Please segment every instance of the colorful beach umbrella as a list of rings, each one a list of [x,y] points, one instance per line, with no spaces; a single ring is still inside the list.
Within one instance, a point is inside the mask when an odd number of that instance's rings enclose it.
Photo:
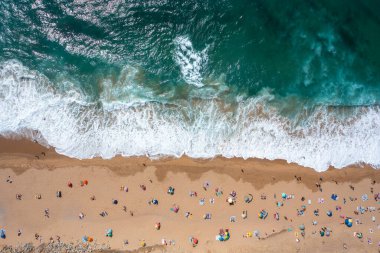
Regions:
[[[348,227],[352,227],[353,223],[353,222],[352,218],[347,217],[345,220],[344,224]]]

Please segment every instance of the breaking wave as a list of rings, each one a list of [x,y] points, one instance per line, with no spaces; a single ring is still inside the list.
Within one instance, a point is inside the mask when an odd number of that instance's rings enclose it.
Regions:
[[[216,99],[195,99],[173,103],[150,102],[138,101],[134,103],[90,102],[83,93],[73,88],[67,93],[54,87],[47,77],[27,68],[17,61],[7,61],[0,66],[0,135],[17,134],[28,135],[29,138],[36,138],[56,148],[57,152],[68,156],[82,159],[96,157],[111,158],[119,154],[123,156],[171,156],[178,157],[185,155],[196,158],[211,158],[219,155],[229,158],[233,157],[252,158],[283,159],[313,168],[318,171],[326,170],[330,165],[339,168],[356,163],[368,163],[377,168],[380,164],[380,108],[376,106],[370,107],[333,107],[321,106],[309,111],[300,111],[296,117],[291,118],[281,115],[276,107],[270,105],[272,98],[270,92],[263,91],[260,96],[229,104]]]

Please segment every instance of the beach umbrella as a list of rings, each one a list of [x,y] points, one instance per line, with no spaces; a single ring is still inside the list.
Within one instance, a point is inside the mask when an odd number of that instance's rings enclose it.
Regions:
[[[116,200],[113,200],[113,204],[117,205],[118,204],[118,200],[114,199]]]
[[[221,235],[217,235],[216,238],[216,240],[221,241],[223,241],[224,240],[222,236]]]
[[[249,194],[244,197],[244,201],[247,203],[250,203],[253,199],[253,195],[251,194]]]
[[[7,238],[6,237],[6,233],[4,232],[7,232],[3,229],[1,229],[0,232],[0,237],[3,239]]]
[[[300,230],[305,230],[305,225],[303,224],[302,223],[299,227]]]
[[[224,241],[226,241],[230,239],[230,233],[227,231],[226,230],[224,237]]]
[[[112,229],[108,229],[106,232],[106,236],[108,237],[112,237],[113,236],[113,232]]]
[[[87,236],[83,236],[82,239],[83,244],[84,243],[88,242],[88,237]]]
[[[348,227],[352,227],[352,223],[353,225],[352,220],[353,222],[352,218],[346,218],[344,224]]]
[[[93,238],[92,237],[88,237],[88,242],[93,242]]]
[[[193,237],[190,237],[190,243],[192,243],[192,246],[195,247],[196,247],[198,243],[198,239]]]
[[[259,218],[261,219],[265,219],[266,218],[268,214],[265,210],[261,210],[258,215]]]

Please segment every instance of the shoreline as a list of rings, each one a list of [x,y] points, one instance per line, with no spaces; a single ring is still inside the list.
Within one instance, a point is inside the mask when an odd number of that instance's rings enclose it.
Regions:
[[[290,181],[294,179],[294,175],[303,177],[302,183],[306,185],[308,188],[313,189],[314,182],[318,181],[319,177],[323,177],[325,181],[330,182],[334,180],[338,180],[342,182],[358,182],[365,178],[370,178],[373,180],[380,181],[380,170],[366,164],[355,164],[339,169],[331,167],[327,170],[322,172],[318,172],[313,169],[279,159],[273,160],[254,158],[245,159],[241,158],[232,158],[216,157],[212,159],[196,159],[186,156],[180,158],[166,157],[155,159],[151,159],[147,157],[127,157],[117,156],[111,159],[103,159],[98,157],[90,159],[81,159],[71,158],[57,153],[54,148],[47,148],[35,142],[25,139],[11,139],[0,137],[0,160],[2,167],[8,166],[13,169],[16,174],[20,174],[32,167],[40,169],[57,169],[63,166],[92,166],[107,167],[119,176],[127,176],[140,172],[149,166],[154,166],[158,168],[156,175],[159,180],[163,180],[168,172],[185,172],[190,179],[198,179],[202,174],[212,170],[221,174],[225,174],[237,180],[241,179],[246,182],[252,182],[253,173],[255,177],[260,176],[258,173],[266,173],[266,175],[260,183],[256,182],[255,187],[261,188],[266,185],[279,181]],[[28,166],[13,166],[13,161],[22,158],[24,163]],[[61,160],[60,165],[56,166],[51,165],[57,160]],[[355,177],[346,176],[355,172]],[[240,169],[239,173],[234,172],[235,169]],[[240,170],[243,166],[244,173]],[[40,154],[45,152],[46,156]]]
[[[85,235],[94,237],[94,243],[107,246],[110,250],[121,250],[129,252],[145,252],[151,247],[152,252],[274,252],[280,250],[284,252],[325,252],[332,248],[341,249],[343,244],[348,247],[347,252],[363,252],[376,250],[380,241],[378,219],[372,223],[370,217],[379,215],[379,208],[370,191],[380,192],[380,171],[367,166],[352,166],[342,169],[330,169],[323,172],[278,160],[273,161],[256,159],[245,160],[237,158],[230,159],[218,157],[210,160],[192,159],[188,157],[154,160],[144,157],[125,158],[120,156],[106,161],[99,158],[80,160],[66,157],[30,141],[0,139],[0,217],[0,227],[7,230],[7,239],[0,241],[0,245],[16,246],[31,242],[36,246],[49,243],[51,236],[56,242],[56,235],[63,242],[81,245],[81,237]],[[230,228],[232,238],[225,243],[214,240],[220,228]],[[342,223],[342,214],[364,222],[347,229]],[[376,211],[355,215],[354,210],[360,205],[376,207]],[[229,206],[226,199],[231,191],[237,191],[236,205]],[[318,232],[322,227],[330,227],[333,232],[331,237],[320,237]],[[243,238],[244,233],[260,230],[260,238]],[[269,214],[266,220],[257,219],[257,213],[263,209],[267,210]],[[189,236],[196,236],[200,242],[194,249],[188,241]],[[294,193],[295,199],[281,200],[281,192]],[[254,199],[251,204],[243,203],[244,196],[248,193],[252,194]],[[163,238],[176,243],[155,248]],[[308,208],[304,215],[298,216],[296,211],[304,204]],[[103,232],[110,227],[115,232],[112,238],[106,237]],[[363,232],[363,241],[352,237],[352,232]],[[299,227],[303,223],[306,228],[306,237],[301,237]],[[181,207],[177,214],[169,211],[174,203]],[[176,192],[173,196],[166,193],[168,186],[173,186]],[[212,186],[206,192],[201,186],[208,180]],[[220,187],[224,190],[223,196],[216,196],[214,190]],[[330,196],[333,192],[340,196],[339,201],[331,201]],[[148,205],[153,197],[159,200],[159,206]],[[317,208],[321,210],[321,217],[315,217],[312,211]],[[243,219],[239,216],[243,210],[248,210],[248,218]],[[212,220],[206,220],[201,217],[206,213],[212,213]],[[335,211],[333,217],[329,217],[324,213],[330,209]],[[198,191],[198,197],[189,197],[189,191]],[[367,193],[370,199],[363,203],[360,197]],[[153,225],[159,221],[163,227],[157,231]],[[85,179],[89,181],[88,185],[82,187],[78,184]],[[44,209],[49,209],[50,218],[43,216]],[[129,192],[120,191],[120,186],[128,186]],[[281,215],[279,221],[272,217],[277,212]],[[98,216],[101,211],[107,211],[107,217]],[[228,221],[231,216],[237,216],[237,222]],[[55,196],[57,190],[62,192],[62,199]],[[186,211],[192,212],[190,218],[183,217]],[[77,217],[82,211],[85,216],[82,221]],[[315,219],[319,220],[317,227],[310,224]],[[37,240],[33,237],[37,232],[43,239]],[[22,200],[15,199],[15,194],[22,194]],[[203,197],[206,201],[202,206],[198,203]],[[285,202],[281,207],[274,204],[279,201]],[[15,235],[18,229],[22,230],[22,236]],[[326,204],[317,203],[322,196]],[[143,239],[147,246],[142,248],[140,244]],[[67,186],[68,182],[74,183],[72,189]],[[95,201],[90,201],[90,196],[97,196]],[[116,205],[112,204],[115,198],[120,202]],[[371,238],[372,244],[367,244],[366,239]],[[145,185],[147,190],[141,190],[140,185]],[[12,181],[11,185],[5,180],[9,177]],[[335,210],[337,205],[343,208],[339,211]],[[129,245],[122,245],[127,238]],[[215,205],[207,202],[215,199]],[[371,235],[369,228],[376,231]],[[124,204],[129,211],[123,211]],[[40,194],[42,199],[35,199]],[[348,200],[343,205],[343,198]]]

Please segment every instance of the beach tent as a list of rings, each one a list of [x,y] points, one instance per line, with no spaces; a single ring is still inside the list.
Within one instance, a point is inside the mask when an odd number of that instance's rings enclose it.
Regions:
[[[348,227],[352,227],[353,222],[352,224],[353,221],[352,218],[347,217],[345,220],[344,224]]]
[[[114,205],[117,205],[118,204],[118,200],[114,199],[113,202]]]
[[[331,210],[330,210],[326,212],[327,216],[331,217],[333,213],[332,212]]]
[[[287,194],[286,193],[282,193],[281,195],[283,199],[286,199],[287,198]]]
[[[300,230],[305,230],[305,225],[303,224],[302,223],[299,227]]]
[[[106,234],[107,237],[112,237],[113,235],[113,230],[111,229],[107,229]]]
[[[84,185],[88,185],[88,180],[85,180],[83,181]]]
[[[7,238],[6,237],[6,231],[3,229],[1,229],[0,232],[0,237],[3,239]]]
[[[157,205],[158,205],[158,200],[157,199],[153,199],[152,202],[152,204]]]
[[[337,194],[332,194],[331,196],[331,200],[332,198],[335,202],[338,198]]]
[[[68,184],[68,187],[72,188],[73,186],[74,185],[70,182],[68,182],[67,186]]]

